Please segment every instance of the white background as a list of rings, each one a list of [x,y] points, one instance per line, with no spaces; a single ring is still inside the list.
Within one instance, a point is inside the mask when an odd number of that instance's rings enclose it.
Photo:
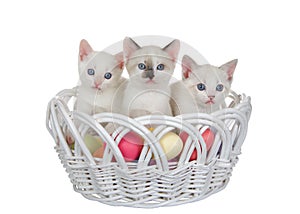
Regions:
[[[141,1],[87,1],[0,1],[0,22],[1,114],[0,192],[1,196],[0,213],[67,213],[71,214],[108,213],[153,213],[157,212],[200,213],[269,213],[274,212],[299,213],[299,151],[299,75],[300,71],[299,60],[300,37],[299,28],[300,12],[296,1],[197,1],[186,0],[178,1],[155,0]],[[88,200],[73,191],[72,186],[53,148],[54,142],[45,128],[45,116],[47,103],[59,90],[75,86],[77,82],[77,58],[79,42],[82,38],[86,38],[96,50],[100,50],[128,36],[162,35],[180,39],[197,49],[212,64],[219,65],[235,58],[239,59],[233,86],[236,91],[252,96],[253,112],[250,122],[248,135],[242,149],[240,160],[226,189],[202,201],[175,207],[145,210],[110,206]]]

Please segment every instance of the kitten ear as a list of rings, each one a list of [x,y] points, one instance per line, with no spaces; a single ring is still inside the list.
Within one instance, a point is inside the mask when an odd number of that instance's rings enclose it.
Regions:
[[[124,65],[124,59],[123,52],[121,52],[115,55],[115,59],[117,60],[118,66],[120,69],[123,69]]]
[[[79,57],[80,61],[83,61],[92,51],[93,53],[93,50],[91,46],[89,44],[85,39],[82,39],[80,43],[79,52]]]
[[[132,54],[132,53],[141,48],[134,40],[129,37],[126,37],[123,41],[123,46],[124,56],[126,60],[129,59]]]
[[[169,54],[170,57],[171,55],[172,60],[175,62],[177,59],[180,47],[180,41],[176,39],[174,40],[163,48],[163,50]]]
[[[191,72],[192,72],[192,68],[197,65],[197,64],[192,58],[187,55],[184,55],[182,59],[182,64],[181,62],[182,68],[182,75],[183,79],[184,79],[188,78]]]
[[[235,69],[238,62],[238,59],[235,59],[231,61],[226,63],[219,67],[219,69],[223,70],[227,73],[228,79],[228,81],[231,81],[232,80]]]

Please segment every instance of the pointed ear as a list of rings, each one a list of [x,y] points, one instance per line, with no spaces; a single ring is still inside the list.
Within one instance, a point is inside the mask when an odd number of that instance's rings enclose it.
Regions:
[[[236,66],[238,62],[238,61],[239,60],[235,59],[231,61],[226,63],[219,67],[220,69],[225,71],[227,74],[229,82],[230,81],[232,81],[233,76]]]
[[[132,54],[132,53],[141,48],[134,40],[129,37],[126,37],[123,41],[123,46],[124,56],[126,60],[128,60]]]
[[[176,39],[174,40],[163,48],[163,50],[167,52],[174,62],[177,60],[178,55],[180,47],[180,41]]]
[[[79,52],[79,57],[80,61],[83,61],[92,51],[93,53],[93,50],[91,46],[89,44],[85,39],[82,39],[80,43]]]
[[[197,66],[197,63],[190,57],[188,55],[184,55],[182,59],[182,64],[181,62],[182,68],[182,75],[183,79],[185,79],[189,77],[193,67]]]
[[[120,69],[123,69],[124,65],[124,59],[123,52],[121,52],[115,55],[115,59],[117,60],[118,66]]]

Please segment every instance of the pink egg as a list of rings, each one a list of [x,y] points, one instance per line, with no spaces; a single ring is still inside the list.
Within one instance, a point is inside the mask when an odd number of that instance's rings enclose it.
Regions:
[[[214,133],[209,129],[209,128],[205,130],[202,134],[202,136],[206,144],[206,150],[209,151],[214,141],[215,137]],[[189,135],[185,132],[181,132],[180,135],[179,135],[183,142],[185,143]],[[190,161],[196,160],[197,158],[197,153],[196,149],[195,149],[192,154],[190,158]]]
[[[144,139],[140,136],[134,132],[128,132],[120,141],[118,146],[122,154],[126,161],[132,161],[137,160],[141,152],[143,147]]]
[[[182,140],[184,143],[185,143],[189,135],[184,131],[180,133],[179,136]]]

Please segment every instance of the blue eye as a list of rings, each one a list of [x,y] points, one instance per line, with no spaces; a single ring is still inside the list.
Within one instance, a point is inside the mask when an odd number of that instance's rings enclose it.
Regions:
[[[207,88],[206,87],[203,83],[201,83],[197,85],[198,90],[203,91]]]
[[[146,69],[146,65],[144,63],[140,63],[139,62],[138,67],[140,70],[145,70]]]
[[[157,70],[164,70],[164,65],[162,64],[160,64],[157,66]]]
[[[88,69],[87,71],[88,75],[94,75],[95,73],[94,69]]]
[[[224,87],[222,84],[218,84],[216,87],[216,90],[220,92],[223,91]]]
[[[110,79],[112,76],[112,74],[108,72],[106,74],[105,72],[104,78],[106,79]]]

